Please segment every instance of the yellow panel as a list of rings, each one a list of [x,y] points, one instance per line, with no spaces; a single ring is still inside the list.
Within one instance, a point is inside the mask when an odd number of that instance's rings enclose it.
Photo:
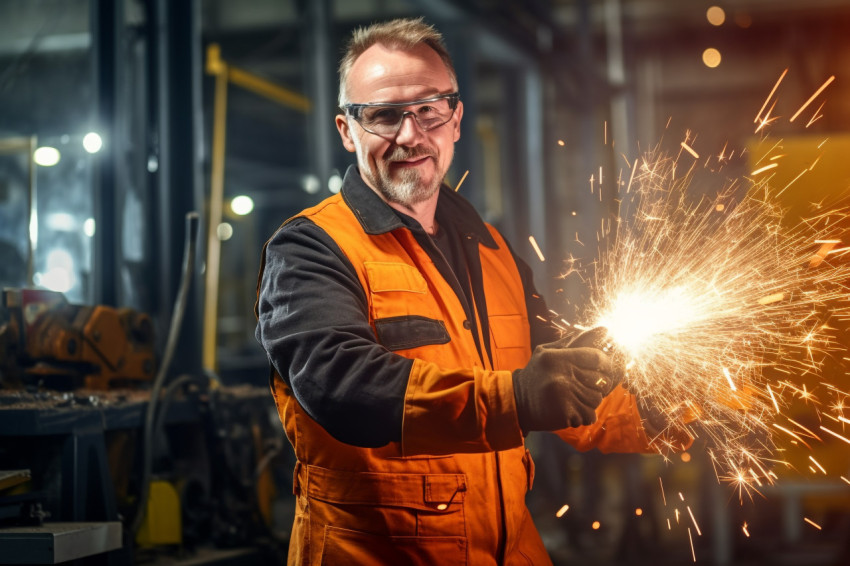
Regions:
[[[817,213],[819,205],[828,207],[837,203],[840,197],[846,197],[850,191],[850,134],[829,135],[824,134],[787,137],[783,139],[751,140],[747,147],[749,154],[749,172],[755,172],[762,168],[776,164],[776,166],[754,176],[756,180],[768,179],[775,195],[781,191],[778,198],[779,204],[788,210],[785,224],[795,225],[803,218],[810,217]]]
[[[768,180],[773,194],[778,194],[778,202],[786,211],[783,224],[788,227],[796,226],[804,218],[811,218],[842,203],[846,204],[850,195],[850,134],[819,134],[787,137],[783,139],[753,140],[747,146],[749,153],[748,167],[755,180]],[[824,441],[807,440],[810,447],[774,431],[782,450],[775,455],[789,466],[776,465],[774,470],[780,478],[780,490],[784,483],[806,481],[805,485],[811,487],[820,484],[819,488],[800,494],[805,511],[827,508],[844,512],[850,507],[850,498],[839,478],[849,468],[850,458],[846,443],[818,431]],[[829,413],[840,412],[828,407],[835,400],[822,389],[824,383],[834,383],[839,390],[846,388],[844,369],[838,361],[825,358],[820,373],[793,375],[793,381],[807,383],[810,389],[819,387],[824,404],[823,411]],[[783,408],[783,415],[806,423],[817,432],[817,422],[812,422],[813,407],[799,399],[792,399],[791,406]],[[830,237],[845,235],[850,224],[850,218],[838,219],[839,231],[830,233]],[[848,331],[846,322],[833,316],[828,323],[831,327],[840,329],[840,336]],[[829,473],[824,475],[818,466],[822,466]],[[776,164],[771,170],[763,168]]]

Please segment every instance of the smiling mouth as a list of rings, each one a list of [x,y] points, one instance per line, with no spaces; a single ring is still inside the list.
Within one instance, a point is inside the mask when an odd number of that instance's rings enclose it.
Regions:
[[[427,160],[431,159],[431,156],[425,155],[427,156],[423,156],[411,159],[400,161],[393,161],[391,165],[403,168],[415,167],[423,164],[427,162]]]

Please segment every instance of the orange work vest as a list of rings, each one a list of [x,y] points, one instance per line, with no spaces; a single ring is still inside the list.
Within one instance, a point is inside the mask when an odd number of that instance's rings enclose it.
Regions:
[[[354,266],[367,300],[370,323],[375,330],[383,323],[415,318],[439,321],[446,329],[449,341],[394,351],[413,360],[404,401],[401,441],[378,448],[357,447],[337,441],[302,409],[281,376],[273,374],[272,390],[281,420],[297,457],[294,481],[296,512],[289,548],[289,564],[305,565],[336,564],[398,565],[405,564],[473,565],[552,564],[524,502],[533,480],[533,465],[516,417],[511,371],[524,366],[531,355],[530,334],[522,283],[511,252],[497,230],[487,226],[498,248],[479,245],[490,331],[493,367],[479,355],[462,304],[424,249],[406,227],[375,235],[366,234],[340,194],[300,213],[326,231]],[[619,388],[600,405],[597,424],[561,432],[563,438],[583,450],[593,447],[621,451],[645,451],[648,444],[632,397]]]

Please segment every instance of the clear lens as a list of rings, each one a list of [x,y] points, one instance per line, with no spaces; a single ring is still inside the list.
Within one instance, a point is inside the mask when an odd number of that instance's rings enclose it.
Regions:
[[[400,122],[404,112],[403,108],[389,107],[366,107],[361,113],[361,124],[367,127],[378,128],[391,128]]]

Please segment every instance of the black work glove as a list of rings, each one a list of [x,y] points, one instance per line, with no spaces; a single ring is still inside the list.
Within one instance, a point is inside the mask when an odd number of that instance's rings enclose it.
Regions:
[[[519,422],[524,432],[537,431],[549,431],[592,424],[596,419],[595,410],[605,396],[613,390],[622,378],[622,374],[614,369],[610,358],[602,351],[594,347],[573,344],[596,343],[596,337],[587,334],[601,332],[595,330],[583,334],[574,340],[570,338],[538,346],[526,366],[513,372],[513,384]]]

